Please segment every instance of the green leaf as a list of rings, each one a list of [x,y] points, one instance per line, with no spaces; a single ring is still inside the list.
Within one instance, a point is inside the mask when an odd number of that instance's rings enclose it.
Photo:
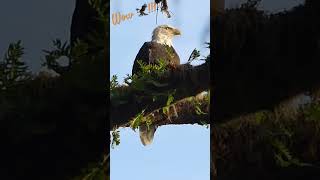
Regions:
[[[120,131],[118,130],[116,130],[112,132],[112,144],[111,145],[113,149],[114,147],[119,145],[120,143]]]
[[[169,112],[169,108],[170,107],[166,106],[162,108],[163,114],[168,114]]]
[[[166,104],[168,106],[172,103],[174,99],[173,94],[169,94]]]
[[[291,163],[283,159],[281,155],[277,154],[275,154],[275,158],[277,163],[280,167],[288,167],[290,164]]]
[[[130,125],[133,130],[135,131],[135,129],[137,129],[141,123],[143,119],[145,110],[146,109],[142,110],[142,112],[137,115],[131,122],[131,125]]]
[[[176,92],[174,90],[174,92],[169,94],[167,99],[166,106],[162,108],[163,114],[168,114],[169,112],[169,108],[171,104],[174,100],[174,96],[172,95]]]

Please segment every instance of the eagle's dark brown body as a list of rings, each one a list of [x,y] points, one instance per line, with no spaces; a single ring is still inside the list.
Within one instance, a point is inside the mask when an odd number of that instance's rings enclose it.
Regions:
[[[177,53],[173,47],[158,43],[154,42],[145,42],[143,46],[140,49],[135,59],[132,71],[132,74],[136,74],[139,70],[139,65],[137,61],[140,60],[145,63],[148,64],[155,64],[161,58],[167,62],[172,65],[176,65],[180,64],[180,59]]]

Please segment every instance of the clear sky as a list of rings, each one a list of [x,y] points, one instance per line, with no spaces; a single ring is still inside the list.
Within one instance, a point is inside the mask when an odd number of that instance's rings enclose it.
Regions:
[[[138,133],[129,128],[120,129],[120,145],[111,150],[111,164],[110,168],[112,180],[122,180],[126,179],[135,180],[162,180],[166,179],[171,180],[210,180],[210,144],[209,146],[210,138],[210,129],[199,125],[185,125],[181,126],[176,125],[172,126],[162,126],[158,128],[155,134],[154,141],[150,146],[142,146]]]

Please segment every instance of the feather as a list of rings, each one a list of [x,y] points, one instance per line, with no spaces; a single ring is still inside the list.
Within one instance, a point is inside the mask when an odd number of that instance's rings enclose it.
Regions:
[[[140,138],[141,141],[144,146],[151,144],[153,141],[154,135],[156,131],[157,127],[157,126],[153,124],[149,125],[149,129],[146,124],[143,124],[139,126],[139,130]]]
[[[135,59],[132,71],[132,74],[136,74],[139,70],[139,64],[136,62],[139,60],[146,64],[153,64],[155,63],[161,58],[168,62],[170,64],[180,64],[180,59],[175,49],[172,47],[167,46],[159,43],[153,42],[145,42],[141,48],[140,49]]]

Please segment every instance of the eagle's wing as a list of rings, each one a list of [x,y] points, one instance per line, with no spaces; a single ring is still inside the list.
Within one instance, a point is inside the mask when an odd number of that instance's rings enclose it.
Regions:
[[[137,60],[141,60],[143,62],[147,64],[153,64],[155,63],[161,58],[168,62],[168,63],[173,64],[175,65],[180,64],[180,59],[174,48],[161,44],[154,42],[145,42],[143,46],[140,49],[135,59],[132,71],[132,74],[134,74],[139,71],[139,65],[137,62]]]
[[[149,54],[151,50],[151,43],[149,42],[145,42],[141,48],[140,49],[136,57],[133,65],[132,74],[135,74],[139,69],[139,65],[137,61],[140,60],[144,63],[149,64],[150,60],[150,56]]]

